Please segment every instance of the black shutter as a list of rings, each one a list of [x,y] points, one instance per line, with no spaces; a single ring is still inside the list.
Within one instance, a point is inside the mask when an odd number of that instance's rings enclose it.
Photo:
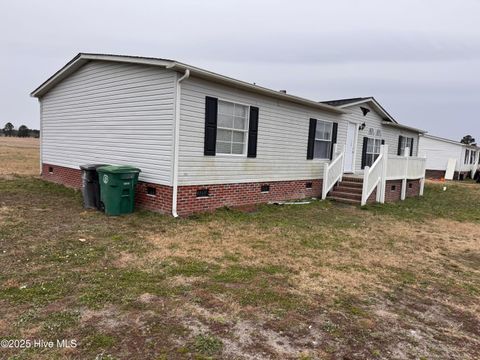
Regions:
[[[414,138],[411,138],[411,142],[410,153],[411,158],[413,156],[413,152],[414,142]]]
[[[362,157],[361,165],[361,169],[364,169],[366,165],[367,159],[367,151],[368,141],[368,137],[364,137],[363,140]]]
[[[385,145],[385,141],[383,138],[381,141],[381,145]]]
[[[397,155],[400,156],[401,154],[401,145],[403,136],[400,135],[398,141]]]
[[[333,151],[334,145],[335,143],[336,145],[337,141],[338,123],[333,123],[332,134],[332,139],[330,153],[330,160],[334,159],[333,158]]]
[[[249,127],[248,144],[248,149],[247,156],[253,158],[255,158],[257,153],[257,148],[258,126],[258,119],[259,111],[258,107],[252,107],[254,106],[250,107]]]
[[[314,155],[315,136],[317,120],[312,118],[311,117],[309,124],[308,142],[307,151],[307,159],[313,159]]]
[[[205,127],[204,150],[204,155],[210,156],[214,156],[216,153],[216,140],[217,120],[218,100],[217,98],[209,97],[207,96],[205,100]]]

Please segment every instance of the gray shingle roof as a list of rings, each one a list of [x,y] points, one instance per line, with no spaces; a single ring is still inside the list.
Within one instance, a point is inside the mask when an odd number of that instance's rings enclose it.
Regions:
[[[355,98],[341,99],[325,101],[321,101],[321,103],[327,104],[333,106],[340,106],[365,100],[372,98],[370,97],[359,97]]]

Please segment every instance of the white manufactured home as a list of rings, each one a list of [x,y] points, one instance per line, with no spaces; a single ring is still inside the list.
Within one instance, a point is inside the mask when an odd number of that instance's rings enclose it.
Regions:
[[[473,178],[479,167],[480,148],[473,145],[467,145],[460,142],[431,135],[424,134],[420,137],[419,148],[419,152],[427,157],[426,173],[428,178],[432,178],[437,179],[441,178],[454,179],[463,179],[467,177]],[[449,176],[447,173],[447,168],[449,171]]]
[[[354,203],[395,200],[420,194],[423,186],[425,158],[418,157],[419,136],[424,131],[401,125],[372,97],[318,102],[244,82],[172,60],[153,58],[81,53],[31,93],[40,102],[42,175],[45,179],[76,187],[80,186],[79,165],[91,163],[130,164],[142,169],[136,196],[139,205],[156,211],[184,215],[225,206],[237,206],[307,197],[332,197],[338,200]]]

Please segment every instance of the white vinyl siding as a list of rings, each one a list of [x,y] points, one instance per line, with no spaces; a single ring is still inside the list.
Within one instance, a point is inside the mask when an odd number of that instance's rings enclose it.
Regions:
[[[171,184],[171,161],[172,157],[175,78],[175,73],[157,67],[96,61],[88,63],[56,86],[41,99],[42,139],[42,162],[77,169],[82,164],[92,163],[129,164],[141,168],[140,180],[167,185]]]
[[[332,122],[341,120],[338,115],[244,91],[192,77],[182,83],[179,164],[179,185],[212,184],[309,179],[321,178],[325,160],[306,160],[307,152],[309,120],[311,118]],[[215,156],[204,156],[205,96],[211,96],[226,101],[259,107],[257,158],[241,156],[226,156],[219,154]],[[339,124],[338,134],[346,133],[346,124]]]
[[[455,171],[468,171],[472,168],[469,162],[465,165],[466,151],[471,151],[460,143],[457,144],[453,142],[427,136],[422,136],[420,139],[420,146],[419,151],[422,156],[426,155],[427,159],[427,163],[426,168],[429,170],[446,170],[448,159],[456,159],[456,164]]]

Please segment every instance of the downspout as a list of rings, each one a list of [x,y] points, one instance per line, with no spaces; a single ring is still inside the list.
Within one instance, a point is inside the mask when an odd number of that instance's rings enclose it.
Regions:
[[[181,89],[181,82],[184,80],[189,78],[190,74],[190,70],[186,68],[184,75],[177,80],[176,88],[175,105],[174,133],[174,145],[173,150],[174,154],[173,159],[173,176],[172,183],[173,187],[172,196],[172,214],[174,217],[178,217],[177,208],[178,176],[178,170],[179,148],[180,121]]]
[[[39,151],[40,165],[39,163],[40,171],[40,176],[44,175],[43,174],[43,104],[40,98],[37,98],[38,101],[40,109],[40,124],[39,128],[40,132],[39,137],[40,142]]]

